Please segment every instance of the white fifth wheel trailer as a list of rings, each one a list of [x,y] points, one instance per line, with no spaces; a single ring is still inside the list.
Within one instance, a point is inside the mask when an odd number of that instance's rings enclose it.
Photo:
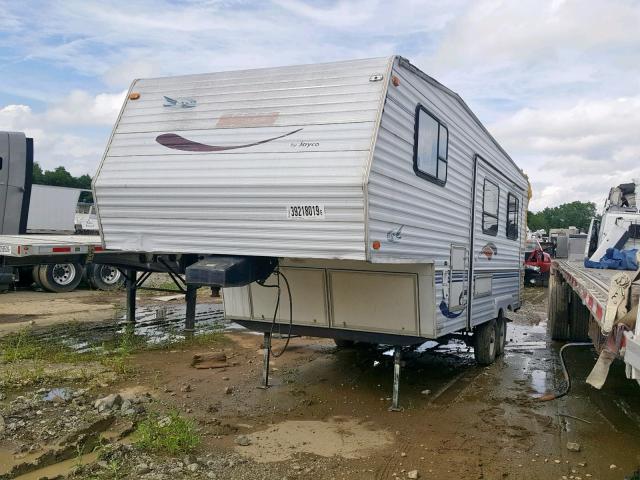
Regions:
[[[520,308],[528,179],[459,96],[399,56],[334,63],[137,80],[131,86],[92,185],[105,249],[140,253],[120,256],[120,265],[137,271],[174,261],[177,273],[186,272],[186,284],[223,286],[225,317],[268,335],[275,326],[294,333],[402,346],[459,335],[474,342],[477,361],[490,364],[503,350],[506,333],[506,312]]]

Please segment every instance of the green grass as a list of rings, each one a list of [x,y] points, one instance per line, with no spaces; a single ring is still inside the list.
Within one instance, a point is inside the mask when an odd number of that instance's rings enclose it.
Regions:
[[[173,455],[191,452],[197,448],[201,441],[193,423],[189,420],[184,418],[176,411],[172,410],[165,417],[157,413],[153,413],[146,419],[139,424],[135,434],[135,445],[144,450],[156,453],[163,453]]]
[[[34,335],[32,331],[28,329],[24,329],[17,333],[11,334],[0,338],[0,363],[11,364],[20,362],[26,360],[45,360],[50,363],[75,363],[87,361],[87,357],[91,354],[77,352],[70,348],[62,344],[49,339],[44,340]]]
[[[194,347],[204,347],[225,341],[221,330],[158,344],[148,344],[144,336],[136,335],[133,328],[125,328],[124,332],[101,344],[95,344],[97,348],[87,351],[79,352],[61,342],[56,334],[56,329],[51,329],[46,335],[37,335],[33,329],[28,328],[0,338],[0,386],[7,388],[16,388],[41,383],[45,383],[57,379],[54,364],[78,367],[79,371],[73,373],[74,378],[79,378],[84,364],[100,364],[119,376],[131,376],[136,370],[133,354],[144,351],[176,349],[184,349]],[[90,380],[91,374],[87,373],[86,380]],[[70,328],[67,324],[66,331]]]

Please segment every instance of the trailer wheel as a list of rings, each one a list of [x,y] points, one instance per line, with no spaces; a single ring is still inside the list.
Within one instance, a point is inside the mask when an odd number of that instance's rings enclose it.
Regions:
[[[87,279],[93,288],[105,291],[112,291],[123,287],[124,281],[124,277],[116,267],[109,265],[95,264],[91,264],[86,266],[86,273]]]
[[[496,320],[492,320],[475,327],[474,340],[474,356],[477,363],[481,365],[488,365],[494,362],[496,357],[498,340],[497,335]]]
[[[82,275],[83,269],[82,265],[75,263],[62,263],[60,264],[48,264],[39,266],[39,279],[40,283],[45,290],[56,293],[67,292],[74,290],[78,286],[82,279]]]
[[[496,348],[496,356],[500,356],[504,354],[506,342],[507,330],[507,322],[501,311],[496,320],[496,337],[497,341]]]

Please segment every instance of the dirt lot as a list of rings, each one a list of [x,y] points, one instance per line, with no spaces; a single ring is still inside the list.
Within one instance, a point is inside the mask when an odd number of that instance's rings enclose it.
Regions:
[[[622,365],[616,365],[601,392],[583,384],[596,355],[586,347],[566,351],[574,386],[569,396],[550,402],[539,402],[535,397],[562,386],[557,354],[558,346],[547,341],[544,289],[527,289],[527,306],[511,318],[506,355],[490,367],[477,367],[468,348],[461,344],[422,349],[405,355],[401,387],[402,412],[389,412],[393,360],[385,348],[338,349],[327,339],[295,338],[284,355],[272,361],[272,388],[261,390],[262,337],[224,323],[219,303],[202,290],[197,315],[198,336],[184,339],[180,328],[185,309],[182,301],[162,302],[147,296],[141,298],[136,329],[129,330],[120,322],[123,295],[81,291],[61,296],[23,291],[0,296],[0,385],[0,479],[82,478],[321,479],[379,479],[402,478],[448,479],[628,479],[640,465],[640,386],[625,379]],[[191,367],[194,354],[215,353],[227,357],[210,370]],[[576,442],[578,451],[569,451],[567,442]],[[276,351],[284,342],[275,339]]]

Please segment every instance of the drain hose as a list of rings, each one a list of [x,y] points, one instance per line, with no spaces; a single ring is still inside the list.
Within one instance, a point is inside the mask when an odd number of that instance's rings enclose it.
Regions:
[[[586,346],[592,346],[592,342],[576,342],[574,343],[568,343],[562,346],[559,352],[560,362],[565,380],[566,385],[563,391],[552,393],[554,392],[548,393],[538,398],[539,401],[549,401],[553,400],[558,399],[567,395],[571,388],[571,380],[565,363],[564,354],[564,350],[569,347]]]
[[[292,334],[292,323],[293,319],[292,308],[292,298],[290,285],[285,275],[280,270],[278,266],[273,272],[277,279],[277,284],[270,285],[266,284],[262,281],[257,282],[260,286],[270,288],[277,288],[277,295],[275,308],[270,330],[270,334],[273,335],[276,324],[277,316],[280,305],[281,294],[280,277],[284,280],[287,290],[289,301],[289,321],[287,338],[285,344],[280,351],[276,353],[269,345],[270,353],[276,358],[277,358],[284,354],[288,347]]]

